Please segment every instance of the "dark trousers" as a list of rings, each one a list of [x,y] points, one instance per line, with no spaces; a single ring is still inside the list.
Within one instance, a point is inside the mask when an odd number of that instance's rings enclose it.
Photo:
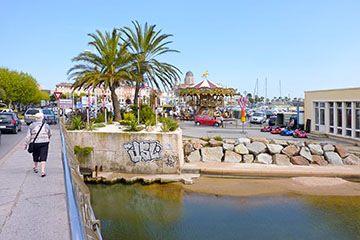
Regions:
[[[42,162],[47,160],[48,150],[49,142],[45,142],[47,143],[35,143],[34,146],[34,150],[32,156],[33,154],[33,161],[36,162]]]

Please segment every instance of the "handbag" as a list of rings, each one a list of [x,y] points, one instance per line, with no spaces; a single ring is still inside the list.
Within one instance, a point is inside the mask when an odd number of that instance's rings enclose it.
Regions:
[[[45,122],[43,122],[33,141],[33,142],[30,143],[27,150],[29,153],[33,153],[34,149],[34,144],[39,134],[40,133],[43,126]]]

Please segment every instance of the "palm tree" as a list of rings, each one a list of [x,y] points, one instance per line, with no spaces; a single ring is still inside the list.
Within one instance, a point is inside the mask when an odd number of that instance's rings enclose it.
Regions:
[[[131,74],[128,70],[131,58],[127,51],[126,45],[120,45],[121,35],[115,28],[112,32],[105,32],[105,37],[99,30],[95,30],[97,34],[88,34],[93,40],[87,44],[93,46],[97,51],[94,53],[87,51],[81,53],[76,57],[71,60],[78,63],[68,71],[69,78],[75,80],[72,89],[78,89],[82,88],[87,89],[93,88],[97,86],[101,86],[105,89],[110,88],[111,96],[116,121],[121,119],[119,101],[115,89],[120,86],[120,84],[132,79]]]
[[[120,29],[128,39],[122,39],[128,44],[132,59],[132,64],[131,69],[134,74],[135,86],[136,86],[135,90],[134,103],[136,106],[138,103],[138,94],[141,84],[147,83],[151,86],[159,89],[161,84],[166,89],[172,87],[175,79],[179,78],[178,72],[182,73],[178,68],[170,64],[164,62],[160,62],[155,58],[166,53],[177,52],[179,51],[171,49],[167,46],[173,41],[168,41],[168,38],[172,36],[171,34],[161,34],[161,30],[157,31],[155,29],[156,25],[148,26],[147,22],[143,28],[137,21],[133,21],[134,31],[131,28],[127,27]]]

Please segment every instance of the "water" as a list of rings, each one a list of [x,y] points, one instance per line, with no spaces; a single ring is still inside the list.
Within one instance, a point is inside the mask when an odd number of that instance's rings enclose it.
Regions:
[[[122,239],[208,239],[287,239],[334,239],[338,240],[347,239],[351,240],[360,239],[360,197],[318,196],[296,195],[291,194],[270,196],[240,197],[233,197],[188,193],[184,192],[181,186],[169,184],[165,185],[151,185],[145,186],[138,184],[129,185],[119,184],[112,185],[90,184],[92,203],[96,216],[101,220],[102,234],[105,240]]]

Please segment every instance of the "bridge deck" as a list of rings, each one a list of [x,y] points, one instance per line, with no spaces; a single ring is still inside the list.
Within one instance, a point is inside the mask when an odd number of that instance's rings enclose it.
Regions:
[[[47,175],[44,179],[40,177],[40,170],[37,174],[32,171],[33,164],[32,156],[23,149],[23,140],[0,161],[0,239],[4,240],[31,239],[37,240],[42,239],[59,239],[63,240],[70,239],[70,232],[66,200],[66,191],[64,185],[64,181],[63,168],[61,156],[61,140],[58,127],[52,127],[53,134],[50,145],[47,165],[46,170]]]

